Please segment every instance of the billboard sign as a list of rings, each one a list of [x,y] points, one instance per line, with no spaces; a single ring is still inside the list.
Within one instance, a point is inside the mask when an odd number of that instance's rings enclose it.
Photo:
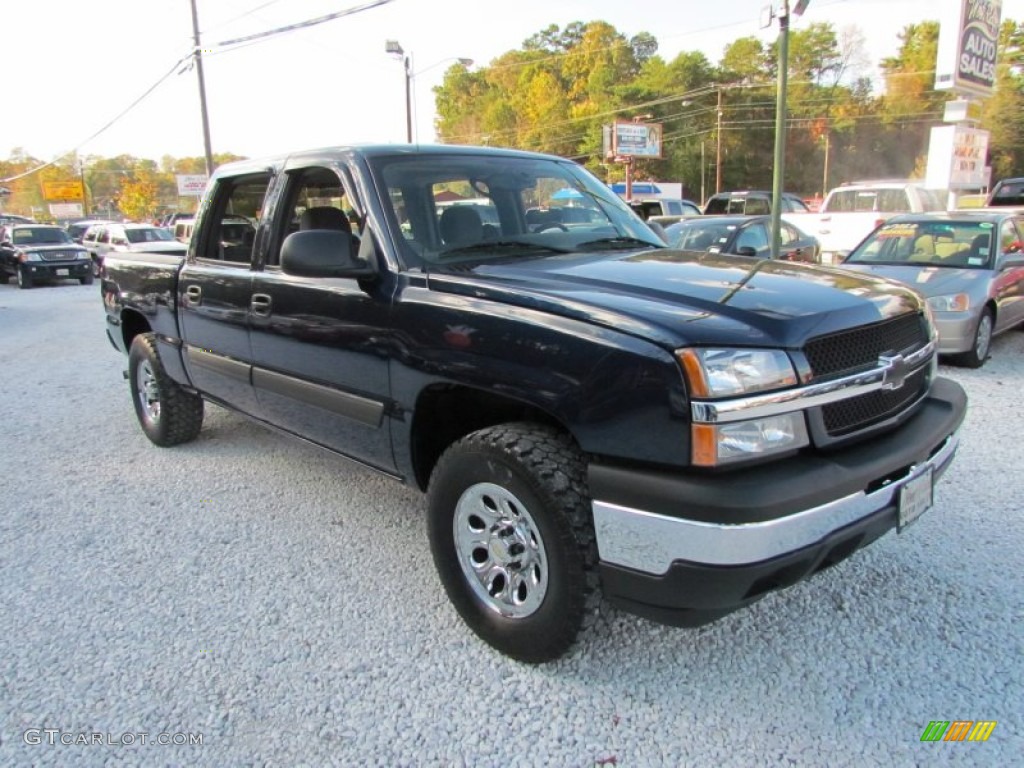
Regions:
[[[948,10],[941,23],[937,54],[935,90],[952,90],[961,94],[988,97],[992,93],[996,76],[996,68],[1002,0],[948,0],[946,5]]]
[[[655,123],[635,123],[615,122],[613,128],[614,154],[621,157],[662,158],[662,125]]]
[[[986,164],[989,136],[988,131],[957,125],[932,127],[930,136],[927,171],[927,186],[935,189],[964,190],[986,188],[989,182],[989,169]]]
[[[202,196],[208,180],[208,176],[204,174],[196,174],[192,175],[176,175],[176,179],[179,196]]]
[[[83,201],[83,194],[81,181],[77,179],[72,180],[52,181],[42,181],[43,195],[45,200],[57,202],[62,201]]]

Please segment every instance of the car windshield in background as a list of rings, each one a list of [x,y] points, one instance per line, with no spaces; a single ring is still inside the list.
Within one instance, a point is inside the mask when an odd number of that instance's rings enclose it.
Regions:
[[[848,256],[844,263],[881,264],[989,269],[992,262],[994,224],[989,222],[963,221],[939,222],[899,222],[883,225]]]
[[[35,244],[39,245],[72,243],[71,237],[63,230],[58,228],[34,228],[20,227],[13,230],[12,237],[12,243],[16,245],[24,245]]]
[[[727,241],[737,226],[733,223],[726,224],[725,222],[694,220],[666,228],[669,238],[669,245],[674,248],[689,250],[705,251],[715,248],[721,248]]]
[[[160,242],[173,240],[172,234],[166,230],[155,227],[140,227],[136,228],[126,229],[125,233],[129,242],[134,244],[152,242]]]
[[[628,205],[591,174],[574,163],[543,158],[439,153],[415,156],[399,155],[379,157],[372,161],[374,172],[388,193],[390,221],[402,234],[402,255],[406,263],[425,265],[531,258],[569,252],[584,246],[586,250],[633,250],[664,247],[663,241],[634,214]]]

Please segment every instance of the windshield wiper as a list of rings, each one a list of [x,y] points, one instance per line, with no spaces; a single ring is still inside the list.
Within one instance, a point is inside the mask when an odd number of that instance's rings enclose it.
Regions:
[[[575,247],[579,250],[595,250],[599,248],[606,248],[611,250],[618,249],[625,249],[637,246],[643,246],[649,248],[663,248],[668,247],[664,244],[653,243],[649,241],[631,237],[616,236],[618,237],[608,237],[582,242]]]
[[[570,253],[571,250],[526,241],[508,240],[494,240],[492,241],[482,241],[463,246],[448,249],[438,254],[438,259],[442,260],[452,256],[463,255],[472,253],[491,252],[506,252],[513,249],[521,249],[534,252],[539,251],[554,253]]]

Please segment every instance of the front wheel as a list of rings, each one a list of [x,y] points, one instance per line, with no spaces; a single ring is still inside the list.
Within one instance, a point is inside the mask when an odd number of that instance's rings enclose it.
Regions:
[[[986,308],[979,319],[975,331],[973,344],[971,349],[955,357],[954,360],[957,364],[971,368],[979,368],[983,366],[989,355],[994,326],[993,314],[991,308]]]
[[[449,598],[468,626],[492,647],[522,662],[537,663],[557,659],[574,643],[587,615],[593,613],[600,599],[596,566],[597,553],[583,458],[568,436],[541,425],[518,423],[487,428],[471,434],[452,445],[439,460],[430,481],[428,509],[428,530],[433,559]]]
[[[33,286],[33,282],[32,278],[23,267],[19,267],[17,273],[17,282],[19,289],[31,289]]]
[[[154,334],[148,333],[136,336],[132,342],[129,354],[129,378],[136,415],[145,434],[155,445],[167,447],[191,441],[200,433],[204,412],[202,396],[186,391],[166,373],[156,349]]]

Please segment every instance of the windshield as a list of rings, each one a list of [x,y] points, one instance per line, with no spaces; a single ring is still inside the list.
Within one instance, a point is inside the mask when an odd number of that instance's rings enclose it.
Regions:
[[[993,238],[996,228],[992,222],[984,221],[900,222],[883,225],[849,255],[844,263],[878,264],[972,268],[988,268],[992,262]]]
[[[697,220],[680,225],[672,225],[666,229],[669,236],[669,244],[675,248],[689,250],[707,251],[711,249],[720,250],[726,243],[736,227],[735,223],[726,223],[718,221],[705,221]]]
[[[65,231],[58,228],[46,227],[36,228],[20,227],[13,230],[12,235],[12,243],[16,245],[24,245],[33,244],[38,245],[71,243],[71,239]]]
[[[381,156],[370,161],[374,172],[387,192],[387,213],[393,227],[401,233],[401,255],[407,264],[427,265],[543,257],[578,250],[633,250],[664,247],[664,243],[605,185],[580,166],[557,158],[504,156],[493,154],[437,154]]]
[[[173,239],[172,235],[168,231],[155,227],[147,227],[145,228],[138,228],[126,229],[125,233],[129,242],[134,244],[152,242],[158,242],[169,241]]]

